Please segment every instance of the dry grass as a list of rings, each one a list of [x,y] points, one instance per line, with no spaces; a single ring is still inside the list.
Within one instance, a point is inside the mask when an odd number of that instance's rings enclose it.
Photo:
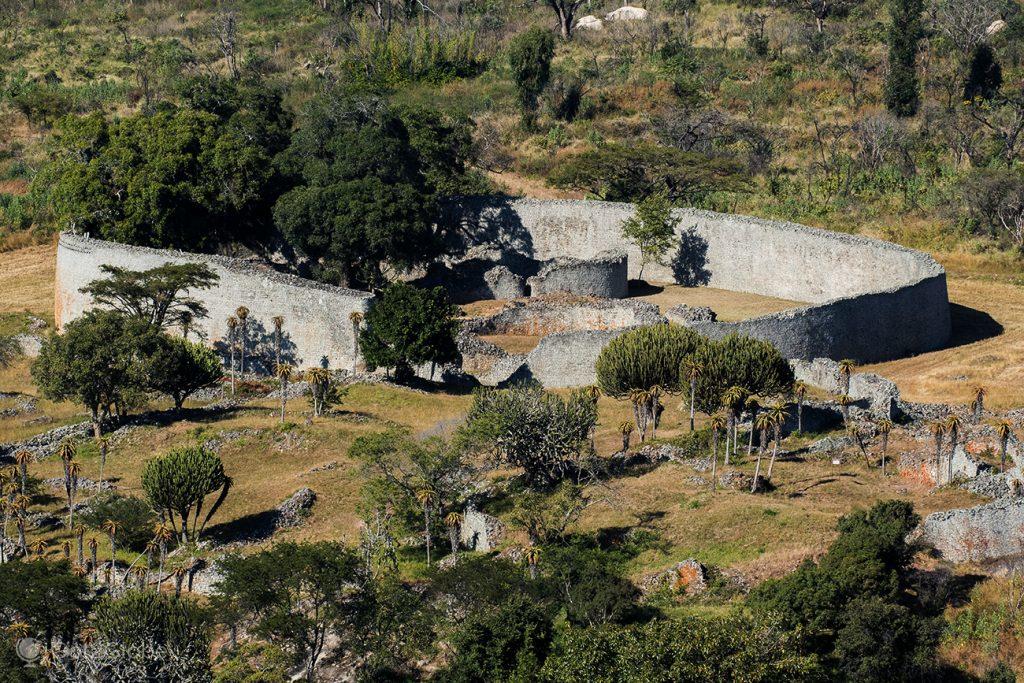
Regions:
[[[948,283],[953,309],[954,330],[952,344],[949,348],[909,358],[868,366],[866,370],[877,372],[896,381],[904,397],[916,401],[964,403],[971,401],[973,387],[983,384],[989,391],[987,405],[996,408],[1007,408],[1024,404],[1024,289],[1020,285],[988,279],[950,276]]]
[[[56,256],[56,244],[46,244],[19,249],[5,253],[0,261],[0,280],[3,284],[0,299],[0,313],[30,312],[52,322],[54,307],[54,287]]]
[[[798,302],[773,298],[755,294],[705,287],[686,287],[681,285],[657,283],[632,296],[659,306],[662,312],[673,306],[680,304],[691,306],[707,306],[714,310],[719,320],[731,322],[776,312],[803,305]]]

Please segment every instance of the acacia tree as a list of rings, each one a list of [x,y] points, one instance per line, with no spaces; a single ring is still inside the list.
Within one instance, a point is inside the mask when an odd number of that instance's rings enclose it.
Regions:
[[[197,541],[209,521],[224,502],[232,485],[232,479],[225,475],[221,460],[217,455],[198,446],[177,448],[146,463],[142,476],[142,485],[149,501],[184,542]],[[218,495],[200,524],[205,498],[219,491]],[[180,530],[177,525],[176,516],[180,521]]]
[[[623,237],[637,246],[641,253],[641,266],[637,276],[637,280],[642,280],[644,266],[651,262],[660,263],[675,242],[676,236],[675,231],[680,221],[678,217],[673,216],[672,205],[663,194],[655,194],[638,202],[634,213],[624,221],[621,228]]]
[[[93,280],[79,291],[90,295],[95,303],[143,320],[164,329],[175,327],[190,326],[197,319],[206,318],[208,311],[202,302],[188,295],[191,291],[208,289],[219,281],[219,275],[204,263],[168,263],[142,272],[110,265],[100,265],[100,270],[107,274],[107,278]]]

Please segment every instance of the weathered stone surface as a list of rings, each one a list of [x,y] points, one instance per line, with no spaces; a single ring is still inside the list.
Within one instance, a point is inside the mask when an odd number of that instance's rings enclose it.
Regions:
[[[531,296],[539,296],[557,293],[565,293],[582,296],[616,299],[628,296],[627,258],[624,252],[598,254],[596,257],[586,259],[567,257],[556,258],[544,263],[536,275],[528,278],[527,283]]]
[[[666,570],[649,575],[639,581],[641,592],[648,593],[666,588],[674,592],[694,596],[703,593],[707,588],[707,569],[698,561],[691,558],[678,563]]]
[[[639,7],[629,6],[624,6],[606,14],[605,21],[641,21],[646,20],[649,16],[649,12],[645,9]]]
[[[491,297],[495,299],[515,299],[525,296],[526,290],[523,276],[512,272],[507,266],[499,265],[486,271],[483,276]]]
[[[947,342],[951,328],[944,270],[929,256],[897,245],[843,233],[819,230],[789,223],[680,208],[675,215],[680,219],[679,250],[662,264],[649,264],[644,273],[650,280],[716,287],[805,302],[810,305],[735,323],[717,322],[694,323],[694,329],[716,338],[734,331],[773,341],[788,358],[850,358],[863,362],[886,360],[938,348]],[[560,257],[589,258],[610,249],[627,252],[629,277],[636,277],[640,266],[640,251],[621,236],[621,223],[635,211],[629,204],[564,200],[505,200],[490,198],[449,204],[445,220],[455,251],[473,244],[494,243],[541,261]]]
[[[1017,498],[1003,498],[982,506],[934,513],[925,518],[912,538],[936,550],[944,558],[954,562],[988,562],[1024,555],[1024,500]]]
[[[717,315],[710,307],[702,306],[692,307],[685,304],[678,304],[665,311],[665,316],[670,322],[682,325],[698,322],[713,322],[717,321]]]
[[[467,319],[463,324],[463,330],[467,333],[541,336],[563,332],[617,329],[627,327],[665,323],[666,319],[660,314],[657,306],[646,302],[634,300],[615,300],[573,296],[561,294],[511,302],[499,311],[491,315]]]
[[[895,383],[874,373],[851,373],[848,394],[854,401],[850,413],[855,414],[859,411],[865,411],[874,417],[890,419],[897,419],[901,414],[899,389]],[[838,362],[828,358],[816,358],[809,361],[795,359],[790,361],[796,378],[836,395],[843,394],[845,389]]]
[[[300,525],[310,513],[317,499],[317,495],[311,488],[303,487],[276,507],[276,528],[287,528]]]
[[[20,334],[15,336],[15,340],[20,346],[22,354],[28,357],[33,358],[38,356],[42,345],[42,337],[34,334]]]
[[[487,552],[496,548],[504,534],[504,525],[495,517],[481,512],[469,506],[465,511],[460,531],[460,542],[465,548],[482,552]]]
[[[284,316],[284,348],[287,362],[303,367],[318,366],[325,357],[331,367],[351,369],[356,359],[356,337],[349,315],[356,312],[365,314],[373,297],[370,293],[327,285],[263,268],[241,259],[130,246],[65,233],[60,236],[57,255],[55,318],[59,329],[92,306],[91,297],[78,290],[93,280],[104,277],[99,266],[111,264],[135,270],[149,269],[167,263],[204,263],[220,276],[219,282],[208,290],[189,292],[209,309],[209,316],[195,322],[210,343],[222,343],[226,336],[226,320],[242,303],[249,308],[249,334],[272,356],[273,316]]]
[[[852,437],[846,436],[833,436],[831,437],[826,437],[814,442],[808,447],[808,451],[812,453],[833,453],[855,446],[855,441]]]
[[[598,31],[603,30],[603,21],[595,16],[591,15],[587,15],[580,18],[576,23],[576,29],[583,30],[591,30]]]

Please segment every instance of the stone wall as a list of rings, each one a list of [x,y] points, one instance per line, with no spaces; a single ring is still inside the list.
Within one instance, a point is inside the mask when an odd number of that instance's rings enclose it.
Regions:
[[[982,506],[934,513],[925,518],[914,536],[915,540],[936,550],[943,558],[953,562],[991,562],[1024,556],[1024,500],[1013,498],[1003,498]]]
[[[562,292],[583,296],[617,299],[627,297],[628,291],[627,258],[624,252],[602,254],[590,259],[560,258],[549,261],[543,265],[537,274],[527,280],[531,297]]]
[[[657,306],[639,300],[613,300],[554,296],[509,302],[503,309],[489,316],[469,319],[464,324],[463,329],[470,333],[486,335],[495,334],[540,336],[561,332],[615,329],[626,327],[664,323],[666,319],[660,314]]]
[[[197,323],[197,328],[212,346],[222,345],[226,335],[226,320],[241,304],[249,308],[249,331],[251,348],[264,355],[272,348],[273,316],[284,316],[283,350],[286,360],[301,367],[317,366],[324,357],[332,368],[352,369],[357,359],[354,332],[349,316],[354,311],[366,313],[373,297],[369,293],[326,285],[265,269],[238,259],[128,246],[66,233],[60,236],[57,253],[55,319],[59,328],[93,306],[91,297],[78,291],[89,282],[104,277],[99,266],[110,264],[134,270],[148,269],[167,263],[206,263],[221,279],[210,289],[189,293],[207,305],[209,317]]]
[[[717,338],[733,331],[773,341],[789,358],[851,358],[860,362],[873,362],[941,348],[949,339],[950,321],[944,270],[930,256],[889,243],[782,222],[687,209],[677,210],[679,247],[666,264],[648,265],[644,273],[648,280],[700,285],[808,302],[812,305],[736,323],[707,322],[694,324],[700,332]],[[632,205],[623,203],[487,198],[449,205],[444,221],[451,230],[452,247],[468,249],[486,242],[507,253],[516,253],[540,260],[563,258],[592,259],[611,249],[627,253],[629,277],[636,277],[640,267],[640,251],[621,237],[621,223],[634,212]]]

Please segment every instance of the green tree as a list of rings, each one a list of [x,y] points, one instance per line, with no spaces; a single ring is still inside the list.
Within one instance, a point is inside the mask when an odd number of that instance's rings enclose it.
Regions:
[[[439,678],[456,683],[467,683],[479,681],[526,681],[539,680],[539,673],[548,652],[553,635],[553,621],[536,602],[523,595],[513,595],[495,609],[472,611],[452,638],[451,644],[454,653],[451,662]]]
[[[535,124],[538,98],[549,81],[551,64],[554,54],[554,37],[550,31],[539,27],[533,27],[513,38],[509,47],[509,63],[513,83],[516,89],[524,123],[528,128]]]
[[[988,100],[995,98],[998,94],[1003,82],[1002,70],[991,47],[984,43],[979,43],[974,49],[968,71],[965,79],[962,97],[964,101],[971,102],[977,99]]]
[[[224,474],[223,465],[219,456],[198,446],[177,448],[147,462],[142,474],[142,486],[152,506],[163,514],[184,542],[197,541],[206,525],[222,504],[231,488],[232,479]],[[205,498],[219,491],[218,495],[200,524]],[[180,520],[180,531],[177,525],[175,514]]]
[[[0,602],[0,627],[9,627],[16,623],[28,624],[29,635],[41,639],[50,647],[55,636],[70,642],[89,609],[88,588],[86,581],[72,572],[70,564],[66,561],[53,562],[41,559],[20,561],[10,561],[0,565],[0,594],[3,598]]]
[[[646,437],[647,426],[655,424],[660,391],[674,393],[682,390],[689,379],[683,363],[698,349],[706,344],[705,338],[693,331],[678,325],[657,325],[630,330],[613,339],[600,353],[595,364],[597,383],[603,393],[616,398],[629,398],[633,404],[635,423],[642,439]]]
[[[367,367],[371,372],[379,367],[394,369],[396,378],[406,380],[412,376],[414,367],[425,363],[440,364],[456,362],[460,357],[456,343],[458,309],[450,303],[444,290],[440,287],[429,290],[420,289],[408,284],[399,282],[388,286],[381,294],[367,314],[359,335],[359,346]]]
[[[439,253],[442,245],[432,229],[436,210],[419,155],[411,143],[406,125],[383,102],[331,92],[310,102],[288,148],[278,157],[278,165],[289,179],[291,187],[274,205],[274,220],[288,241],[312,259],[313,273],[320,280],[348,286],[378,286],[384,282],[381,264],[401,271],[429,261]]]
[[[794,383],[794,375],[788,362],[770,342],[730,334],[721,340],[708,343],[698,348],[692,357],[703,369],[697,383],[696,400],[698,409],[709,414],[724,406],[723,396],[730,387],[741,387],[748,395],[769,396],[786,394]]]
[[[709,158],[697,153],[645,142],[633,144],[608,143],[569,157],[553,168],[548,181],[556,187],[579,190],[608,201],[639,202],[653,195],[661,195],[674,204],[703,206],[712,192],[741,190],[744,186],[741,166],[734,159],[718,157]]]
[[[219,281],[219,276],[204,263],[167,263],[141,272],[110,265],[101,265],[100,270],[109,276],[91,282],[79,290],[93,297],[94,303],[109,307],[126,315],[139,318],[161,328],[179,326],[207,316],[208,311],[202,302],[187,295],[190,291],[208,289]]]
[[[641,266],[637,278],[642,281],[643,266],[652,262],[660,264],[676,240],[675,230],[681,220],[672,214],[672,204],[662,195],[656,194],[645,198],[637,203],[635,213],[625,220],[622,225],[622,236],[637,246],[641,253]]]
[[[80,514],[80,522],[95,530],[100,531],[107,520],[114,520],[119,529],[118,534],[126,546],[140,552],[152,538],[156,517],[150,504],[139,498],[110,492],[97,495],[90,499],[88,505]]]
[[[591,435],[597,420],[597,402],[583,391],[574,391],[566,398],[544,391],[538,386],[520,386],[502,390],[486,389],[476,393],[468,414],[466,425],[460,430],[459,441],[470,450],[489,453],[505,464],[523,468],[529,485],[547,487],[580,470],[583,456],[589,453]]]
[[[847,680],[869,683],[881,683],[894,680],[926,680],[936,675],[939,669],[935,654],[945,623],[941,618],[922,618],[903,605],[893,604],[878,597],[863,597],[852,602],[845,610],[841,627],[836,635],[835,655],[838,669],[844,673]]]
[[[890,0],[890,23],[888,31],[889,67],[883,90],[885,104],[889,111],[899,117],[907,117],[915,115],[920,103],[919,82],[916,70],[916,62],[919,42],[923,32],[921,17],[923,9],[923,0]]]
[[[221,562],[222,578],[216,587],[218,597],[233,601],[252,621],[254,633],[284,647],[304,668],[307,681],[314,681],[317,664],[329,634],[335,634],[345,641],[351,634],[350,626],[363,580],[359,572],[359,560],[352,551],[337,543],[325,542],[300,544],[285,542],[249,556],[229,555]]]
[[[182,338],[161,335],[153,350],[146,359],[147,386],[151,389],[168,395],[173,399],[175,410],[180,410],[185,400],[197,391],[213,385],[219,381],[223,374],[220,360],[212,350],[200,344],[190,342]]]
[[[103,420],[110,415],[112,409],[125,409],[146,385],[145,357],[149,348],[155,344],[159,334],[156,328],[144,320],[127,317],[116,311],[90,311],[82,317],[67,324],[62,335],[53,335],[45,340],[31,370],[33,379],[44,396],[56,401],[69,400],[77,401],[89,411],[96,435],[101,435]]]
[[[472,168],[476,160],[473,132],[475,125],[469,117],[440,111],[423,106],[404,106],[396,111],[408,131],[409,143],[418,155],[427,186],[431,192],[440,196],[464,196],[486,193],[490,186],[486,178]]]

